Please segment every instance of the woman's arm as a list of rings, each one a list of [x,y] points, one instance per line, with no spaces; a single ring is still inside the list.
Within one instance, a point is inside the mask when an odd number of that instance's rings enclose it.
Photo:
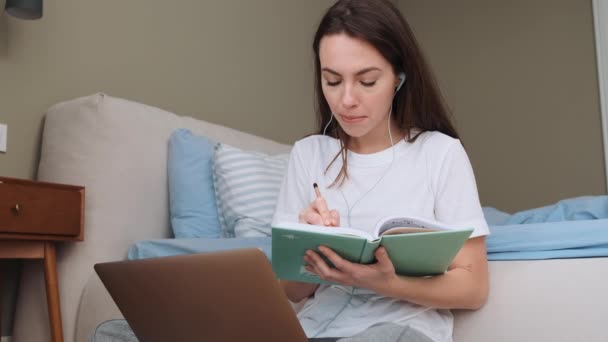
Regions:
[[[453,309],[479,309],[486,302],[489,290],[489,281],[485,237],[477,237],[467,241],[456,257],[446,273],[432,277],[408,277],[396,276],[390,281],[379,286],[377,291],[386,296],[406,300],[420,305],[438,308]]]
[[[352,263],[342,258],[326,247],[318,248],[336,267],[331,269],[319,255],[312,251],[306,252],[305,261],[310,264],[306,269],[319,275],[321,279],[340,283],[346,285],[367,288],[385,296],[404,300],[421,305],[437,308],[452,309],[479,309],[487,300],[489,284],[486,252],[485,237],[477,237],[468,240],[457,255],[446,273],[431,277],[406,277],[397,275],[385,249],[380,247],[375,254],[378,263],[367,265]]]
[[[301,301],[303,299],[310,297],[315,292],[319,285],[319,284],[281,280],[280,283],[283,290],[287,296],[289,300],[296,303]]]

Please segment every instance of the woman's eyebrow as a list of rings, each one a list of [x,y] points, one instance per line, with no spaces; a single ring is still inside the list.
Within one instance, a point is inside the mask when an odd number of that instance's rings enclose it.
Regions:
[[[354,75],[358,76],[364,74],[368,72],[378,70],[378,71],[382,70],[376,67],[367,67],[369,68],[365,68],[359,71]],[[338,72],[326,67],[325,67],[321,70],[328,72],[337,76],[341,76],[340,72],[339,74]]]

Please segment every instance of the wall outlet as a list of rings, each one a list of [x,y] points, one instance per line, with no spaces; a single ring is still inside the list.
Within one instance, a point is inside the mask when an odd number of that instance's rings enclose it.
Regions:
[[[7,152],[7,125],[5,124],[0,124],[0,152]]]

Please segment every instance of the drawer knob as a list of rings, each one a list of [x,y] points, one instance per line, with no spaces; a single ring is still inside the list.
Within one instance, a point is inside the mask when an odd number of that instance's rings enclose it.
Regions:
[[[20,213],[20,209],[21,209],[19,204],[15,204],[12,209],[13,213],[17,215]]]

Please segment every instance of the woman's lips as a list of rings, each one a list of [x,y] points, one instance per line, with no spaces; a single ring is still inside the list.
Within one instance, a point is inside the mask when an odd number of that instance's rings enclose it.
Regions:
[[[340,115],[341,118],[344,122],[349,123],[357,123],[362,121],[367,117],[363,116],[354,116],[344,115]]]

